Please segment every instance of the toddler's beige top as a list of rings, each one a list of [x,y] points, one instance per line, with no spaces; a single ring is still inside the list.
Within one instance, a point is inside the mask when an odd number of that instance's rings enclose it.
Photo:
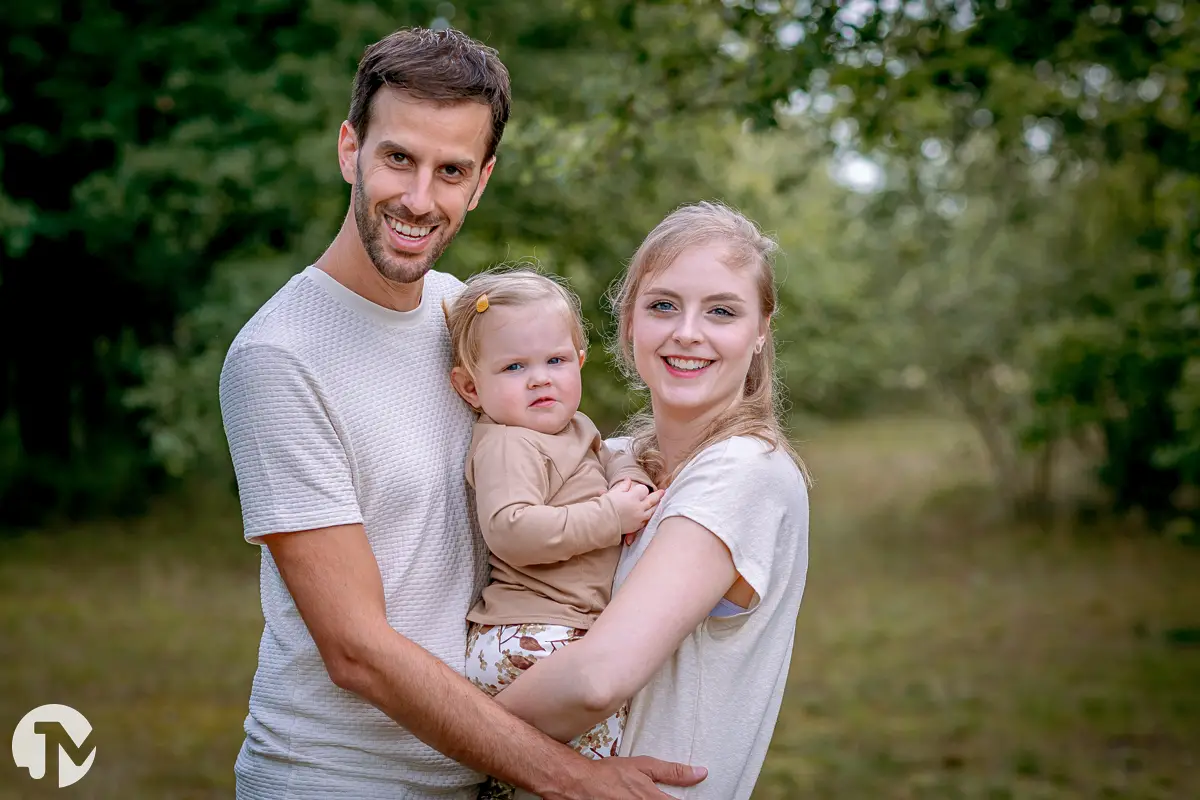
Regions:
[[[490,552],[491,577],[479,601],[466,617],[471,621],[487,624],[543,623],[588,628],[609,601],[623,533],[615,505],[605,492],[624,478],[653,485],[629,454],[609,452],[594,424],[583,413],[576,413],[565,430],[555,435],[523,428],[498,424],[483,414],[475,425],[466,468],[467,481],[474,489],[480,529]]]

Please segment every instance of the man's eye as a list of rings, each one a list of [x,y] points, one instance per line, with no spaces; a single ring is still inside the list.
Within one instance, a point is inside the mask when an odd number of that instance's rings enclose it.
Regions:
[[[457,177],[461,175],[461,170],[455,166],[449,165],[443,168],[443,172],[449,177]]]
[[[394,153],[389,157],[394,163],[398,164],[402,164],[407,163],[408,159],[406,155],[401,153]]]

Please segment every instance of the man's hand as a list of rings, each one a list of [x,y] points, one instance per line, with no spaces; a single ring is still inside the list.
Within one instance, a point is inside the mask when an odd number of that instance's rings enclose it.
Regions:
[[[607,492],[615,505],[620,521],[622,533],[626,535],[635,533],[643,527],[653,514],[655,508],[663,495],[662,491],[651,492],[645,485],[633,483],[630,479],[625,479]]]
[[[543,800],[664,800],[670,796],[658,789],[656,783],[684,787],[697,784],[707,777],[707,769],[663,761],[646,756],[629,757],[618,757],[589,761],[585,770],[581,771],[582,780],[579,785],[568,789],[545,793]]]

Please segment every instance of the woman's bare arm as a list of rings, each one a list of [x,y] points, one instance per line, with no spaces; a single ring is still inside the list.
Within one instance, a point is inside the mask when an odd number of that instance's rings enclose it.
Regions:
[[[691,519],[671,516],[660,524],[654,538],[624,584],[585,637],[531,667],[495,698],[507,709],[557,740],[567,741],[607,717],[644,685],[690,633],[699,625],[738,578],[730,551],[718,537]]]

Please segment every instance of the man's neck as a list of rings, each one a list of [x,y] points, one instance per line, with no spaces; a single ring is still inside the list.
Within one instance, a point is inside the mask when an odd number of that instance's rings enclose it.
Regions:
[[[401,312],[413,311],[420,305],[424,283],[423,278],[411,284],[404,284],[391,281],[382,276],[372,263],[363,246],[352,219],[348,219],[328,248],[314,265],[328,274],[348,289],[379,306]]]

